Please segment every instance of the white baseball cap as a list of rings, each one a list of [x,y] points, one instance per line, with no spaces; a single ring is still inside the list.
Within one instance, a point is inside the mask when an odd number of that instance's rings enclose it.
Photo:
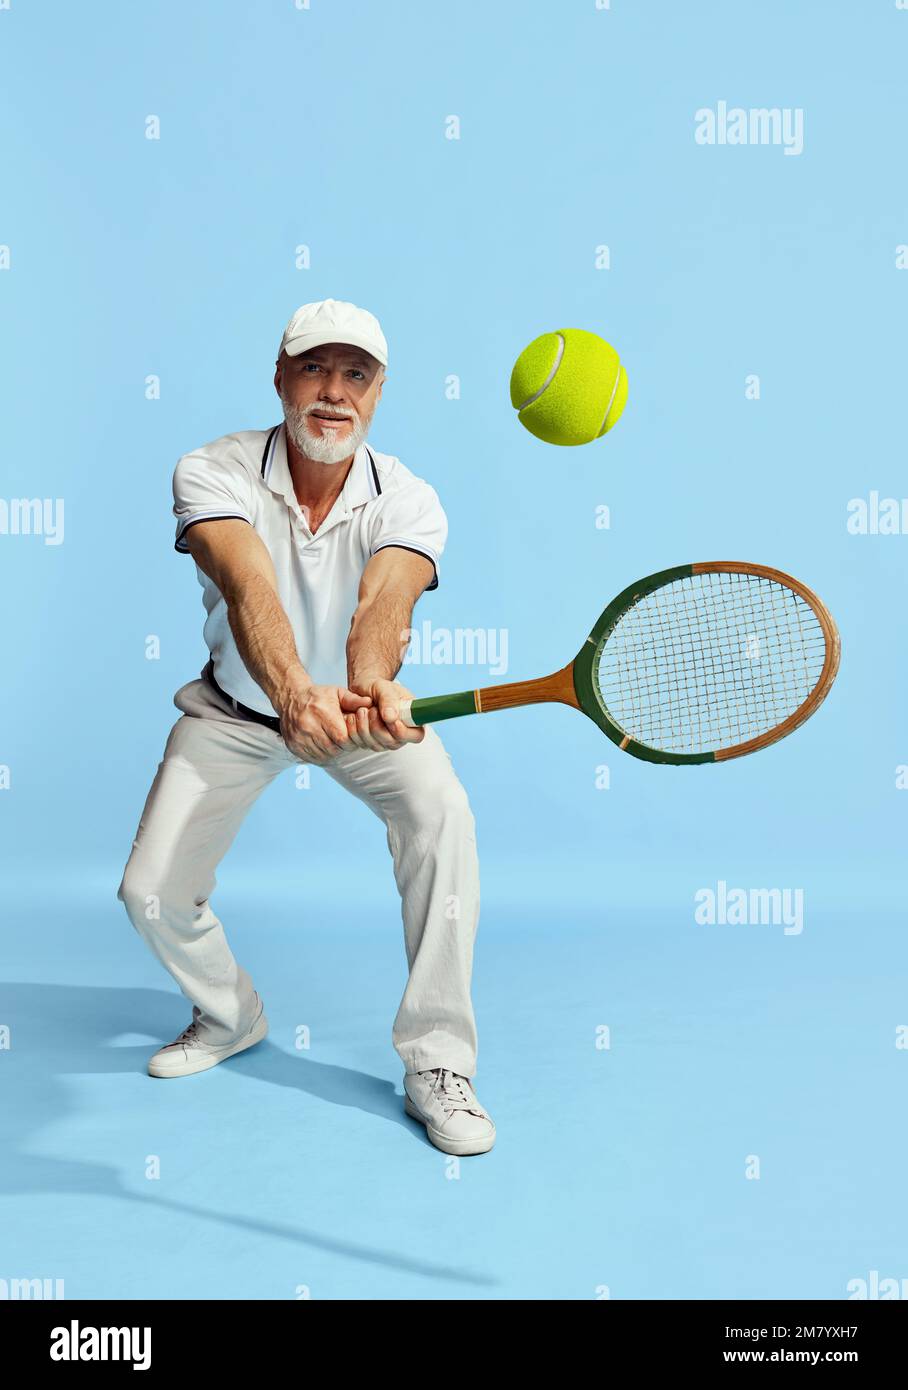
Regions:
[[[387,343],[377,318],[368,311],[348,302],[327,299],[300,306],[293,315],[283,334],[280,349],[293,356],[325,344],[335,342],[353,345],[368,352],[386,367],[388,360]]]

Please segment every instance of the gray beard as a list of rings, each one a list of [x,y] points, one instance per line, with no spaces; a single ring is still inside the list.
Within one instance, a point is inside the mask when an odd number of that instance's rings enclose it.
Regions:
[[[287,433],[300,454],[313,461],[328,465],[340,463],[354,454],[361,443],[365,440],[372,417],[364,420],[353,412],[350,427],[341,439],[331,435],[320,436],[310,429],[307,418],[309,411],[318,407],[297,407],[282,398]]]

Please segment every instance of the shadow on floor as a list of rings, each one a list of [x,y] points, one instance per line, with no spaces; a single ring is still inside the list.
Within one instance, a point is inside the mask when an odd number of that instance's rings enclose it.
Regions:
[[[10,1027],[10,1050],[0,1053],[5,1095],[0,1114],[0,1194],[38,1196],[66,1193],[116,1198],[128,1203],[170,1211],[372,1264],[433,1279],[458,1281],[467,1286],[489,1288],[499,1281],[478,1271],[404,1256],[392,1250],[365,1246],[344,1237],[284,1223],[219,1212],[157,1196],[131,1192],[113,1165],[43,1156],[30,1148],[39,1130],[77,1113],[65,1076],[135,1074],[137,1086],[204,1085],[208,1072],[171,1082],[149,1078],[144,1068],[155,1044],[120,1046],[114,1040],[141,1031],[164,1042],[173,1041],[190,1017],[189,1007],[180,994],[149,988],[129,989],[25,983],[0,985],[0,1024]],[[430,1146],[422,1128],[403,1114],[401,1097],[390,1081],[367,1073],[288,1054],[268,1040],[218,1065],[241,1073],[251,1083],[289,1087],[328,1103],[361,1110],[378,1120],[404,1126],[417,1142]],[[224,1145],[224,1130],[219,1126],[216,1143]]]

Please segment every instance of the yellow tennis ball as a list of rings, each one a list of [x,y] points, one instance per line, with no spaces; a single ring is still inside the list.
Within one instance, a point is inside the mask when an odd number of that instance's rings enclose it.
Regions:
[[[599,336],[583,329],[569,328],[544,334],[532,341],[519,356],[511,373],[510,398],[521,422],[532,434],[546,442],[562,445],[582,445],[607,433],[621,416],[627,399],[627,375],[616,350]]]

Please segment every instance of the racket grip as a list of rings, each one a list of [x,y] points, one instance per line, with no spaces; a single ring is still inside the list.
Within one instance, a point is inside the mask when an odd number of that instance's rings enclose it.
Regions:
[[[402,701],[399,707],[399,716],[402,722],[411,727],[416,727],[446,719],[477,713],[476,691],[470,690],[449,695]]]

